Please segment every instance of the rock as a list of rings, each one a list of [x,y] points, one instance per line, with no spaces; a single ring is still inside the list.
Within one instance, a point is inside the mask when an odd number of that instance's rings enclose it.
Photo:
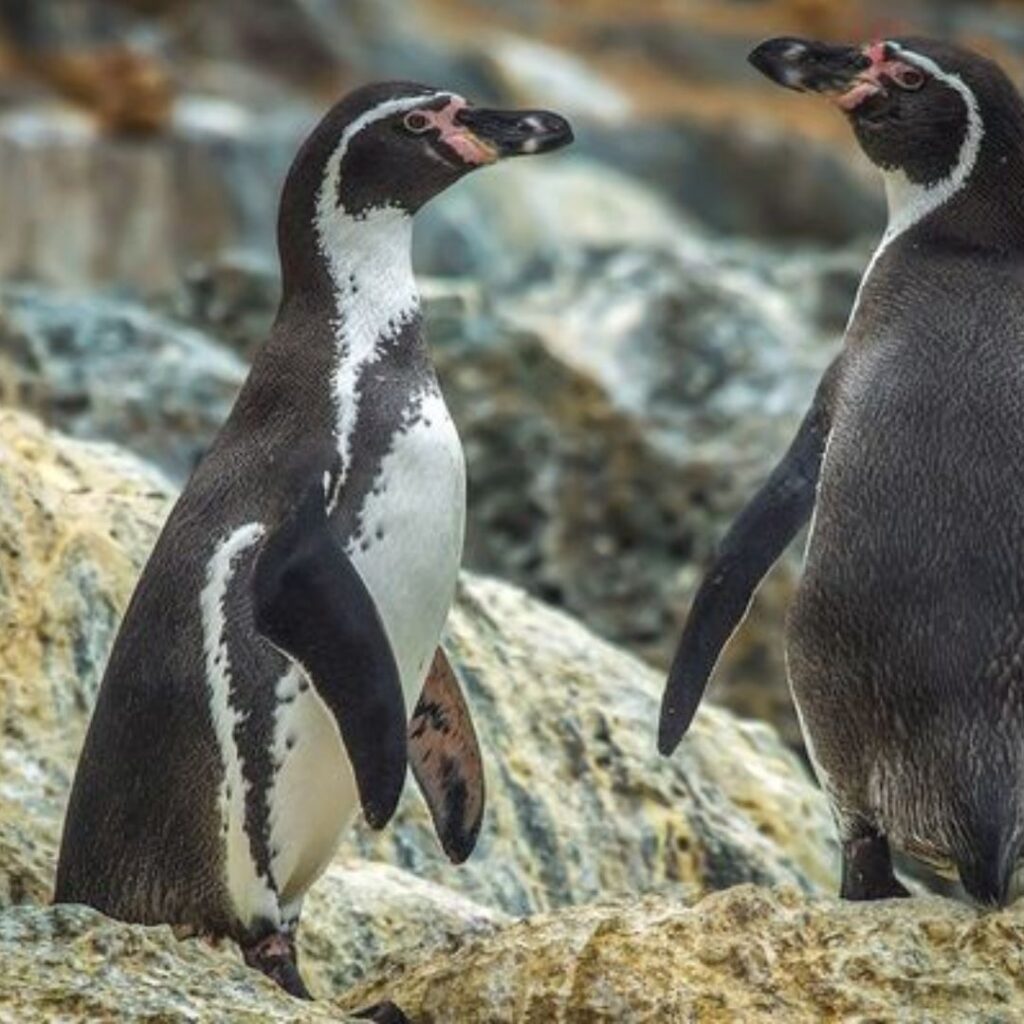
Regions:
[[[280,298],[280,276],[276,262],[250,252],[225,252],[212,260],[199,261],[189,268],[180,291],[173,299],[171,306],[175,315],[205,331],[249,361],[268,335]]]
[[[418,794],[408,788],[393,827],[377,835],[362,827],[346,846],[365,857],[383,859],[511,914],[525,914],[618,893],[635,893],[687,885],[700,892],[748,881],[791,881],[810,891],[835,885],[835,848],[825,803],[796,760],[765,726],[738,721],[712,706],[702,710],[676,758],[659,758],[653,745],[662,678],[630,656],[595,637],[579,624],[502,582],[465,575],[449,625],[448,649],[465,683],[486,763],[488,806],[476,854],[458,869],[444,862]]]
[[[1019,907],[989,914],[936,898],[854,904],[808,898],[791,889],[763,890],[743,886],[709,896],[690,908],[673,900],[648,899],[635,903],[574,908],[515,924],[492,936],[467,942],[459,952],[440,961],[428,958],[392,963],[379,977],[348,992],[337,1004],[344,1009],[371,1002],[385,992],[419,1024],[489,1024],[494,1021],[595,1022],[744,1024],[815,1024],[823,1020],[899,1021],[911,1024],[987,1022],[1007,1024],[1024,1018],[1024,977],[1020,969],[1020,950],[1024,937],[1024,914]]]
[[[881,233],[885,223],[884,196],[875,175],[837,141],[808,138],[747,105],[744,111],[739,97],[729,118],[687,110],[638,121],[628,131],[596,125],[581,137],[575,151],[642,179],[681,211],[697,218],[710,230],[767,241],[810,242],[818,244],[844,244]]]
[[[469,177],[418,216],[414,245],[414,263],[419,273],[448,277],[471,276],[495,291],[512,292],[519,302],[523,285],[546,281],[565,264],[574,265],[586,259],[584,250],[616,251],[629,246],[666,246],[678,244],[692,222],[637,179],[595,162],[568,156],[541,163],[510,162]]]
[[[0,240],[0,278],[33,280],[69,288],[108,286],[149,296],[175,291],[183,271],[197,260],[237,246],[273,252],[278,191],[299,142],[312,123],[316,114],[293,98],[256,110],[219,97],[186,95],[177,101],[169,127],[158,137],[128,140],[106,137],[89,118],[70,109],[41,102],[0,115],[0,218],[6,227]]]
[[[409,785],[394,826],[379,835],[359,828],[346,851],[385,860],[505,913],[526,913],[613,893],[641,891],[684,883],[701,890],[746,880],[791,881],[809,890],[833,883],[835,849],[824,801],[795,759],[764,726],[737,722],[724,712],[708,708],[674,760],[658,758],[653,745],[661,678],[639,662],[509,585],[466,575],[450,623],[449,650],[463,673],[487,762],[488,809],[478,851],[466,866],[454,868],[442,857],[419,794]],[[6,639],[0,659],[5,737],[0,783],[6,802],[40,825],[41,842],[52,845],[85,723],[120,613],[170,500],[167,487],[128,456],[46,432],[28,417],[10,412],[0,415],[0,618]],[[38,892],[37,854],[30,850],[22,861],[0,861],[13,889]],[[0,829],[13,845],[19,833]]]
[[[325,997],[345,990],[383,963],[429,949],[440,958],[468,937],[489,935],[511,919],[498,911],[482,906],[453,891],[386,864],[346,859],[334,863],[311,891],[306,901],[299,936],[300,956],[304,977],[314,994]]]
[[[125,443],[179,481],[186,478],[227,416],[247,369],[235,356],[204,336],[132,304],[93,298],[63,297],[38,288],[9,286],[0,290],[0,396],[40,414],[50,424],[78,437],[109,439]]]
[[[112,445],[78,442],[48,431],[28,415],[0,409],[0,793],[0,904],[47,898],[52,885],[61,816],[84,727],[120,617],[171,501],[171,488],[156,472]]]
[[[621,124],[632,111],[632,103],[625,93],[587,65],[584,61],[561,49],[521,36],[500,33],[486,44],[486,62],[501,83],[503,93],[508,94],[517,104],[554,109],[566,116]]]
[[[728,525],[785,450],[831,352],[816,322],[824,265],[769,266],[691,237],[685,246],[594,250],[576,266],[561,263],[548,282],[476,315],[428,321],[442,383],[466,447],[470,489],[466,565],[508,578],[586,621],[594,630],[667,668],[690,601]],[[767,582],[719,668],[713,694],[744,714],[768,713],[790,742],[800,745],[799,731],[786,684],[782,638],[784,617],[799,571],[799,545]],[[804,309],[786,296],[807,296]]]
[[[216,951],[200,940],[179,941],[168,927],[148,928],[117,923],[84,906],[63,906],[48,908],[23,906],[0,912],[0,953],[6,966],[0,978],[0,1019],[7,1021],[58,1021],[68,1024],[170,1021],[228,1021],[250,1024],[268,1022],[345,1021],[348,1016],[327,1004],[305,1003],[293,999],[257,972],[247,968],[228,946]]]

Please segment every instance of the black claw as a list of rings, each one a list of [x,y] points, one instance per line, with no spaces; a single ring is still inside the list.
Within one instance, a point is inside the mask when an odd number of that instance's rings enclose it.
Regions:
[[[898,880],[894,874],[888,841],[882,834],[870,833],[844,842],[842,848],[842,880],[840,894],[841,898],[853,901],[865,901],[894,898],[908,898],[911,894]]]
[[[273,932],[251,945],[242,947],[243,956],[247,965],[260,971],[293,997],[306,1000],[312,1000],[312,996],[299,973],[293,937],[280,932]]]
[[[409,1020],[402,1010],[394,1003],[389,1001],[384,1001],[351,1014],[353,1018],[370,1020],[382,1024],[410,1024]]]

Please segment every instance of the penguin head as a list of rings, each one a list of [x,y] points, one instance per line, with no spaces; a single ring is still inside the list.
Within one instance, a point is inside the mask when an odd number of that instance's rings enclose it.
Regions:
[[[943,183],[955,183],[959,189],[969,175],[986,162],[1007,161],[1007,154],[1016,154],[1024,140],[1024,106],[1009,79],[995,63],[967,50],[940,42],[914,38],[879,41],[859,46],[838,46],[794,38],[776,38],[760,44],[749,56],[752,65],[783,87],[828,95],[846,115],[866,156],[887,174],[896,175],[903,184],[930,190]]]
[[[330,225],[354,225],[367,220],[408,220],[430,200],[471,171],[507,157],[549,152],[573,141],[570,124],[558,114],[539,110],[508,110],[477,108],[455,93],[406,82],[388,82],[359,87],[331,108],[310,134],[294,159],[282,192],[278,223],[278,238],[286,291],[299,288],[315,270],[313,256]]]
[[[331,200],[349,216],[358,217],[373,209],[394,208],[414,215],[425,203],[471,171],[510,156],[540,153],[558,148],[572,141],[572,131],[566,119],[548,111],[484,109],[472,106],[460,95],[411,83],[394,82],[366,85],[349,94],[325,115],[297,157],[292,171],[332,190]]]

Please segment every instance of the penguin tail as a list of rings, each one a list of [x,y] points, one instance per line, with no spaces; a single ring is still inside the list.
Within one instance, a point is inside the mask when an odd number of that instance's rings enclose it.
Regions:
[[[972,898],[980,904],[999,907],[1005,906],[1017,893],[1012,892],[1014,877],[1024,842],[1024,836],[1010,821],[1003,827],[991,824],[975,830],[970,850],[957,859],[957,866],[963,887]]]

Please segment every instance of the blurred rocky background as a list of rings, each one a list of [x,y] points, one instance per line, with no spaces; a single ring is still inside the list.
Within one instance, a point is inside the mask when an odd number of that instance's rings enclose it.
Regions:
[[[719,1007],[707,1020],[833,1019],[1018,1020],[1020,983],[985,974],[1024,934],[1011,917],[991,926],[927,903],[914,922],[833,916],[801,902],[836,885],[824,804],[804,770],[782,662],[781,623],[799,571],[800,544],[775,568],[719,667],[711,696],[736,714],[769,722],[777,733],[711,708],[671,764],[653,756],[657,689],[696,585],[728,523],[783,451],[840,336],[862,269],[885,220],[880,182],[855,151],[841,117],[825,105],[771,88],[744,63],[751,45],[772,34],[855,40],[915,31],[957,38],[998,58],[1019,81],[1024,73],[1024,3],[766,0],[0,0],[0,407],[0,763],[0,907],[0,946],[11,964],[77,950],[35,995],[12,985],[0,997],[15,1019],[32,1019],[41,1004],[88,1020],[198,1011],[233,1019],[300,1019],[260,983],[203,948],[179,956],[169,934],[114,928],[79,913],[44,914],[63,799],[112,633],[165,509],[221,423],[274,314],[278,293],[274,230],[278,189],[297,144],[329,103],[358,82],[393,76],[455,89],[478,101],[551,106],[572,118],[578,141],[571,151],[469,177],[421,216],[415,249],[434,352],[467,451],[470,486],[466,566],[516,587],[467,576],[451,635],[488,748],[493,813],[476,861],[459,873],[442,867],[414,796],[391,838],[358,837],[329,876],[308,916],[307,954],[320,992],[341,991],[403,942],[413,958],[393,965],[425,1020],[626,1020],[620,1005],[674,1008]],[[548,942],[582,979],[590,955],[609,984],[538,995],[547,1017],[513,1013],[515,984],[529,987],[549,969]],[[446,948],[471,940],[459,969],[433,980],[413,962],[425,943]],[[679,1004],[663,942],[680,935],[696,1003]],[[781,894],[687,904],[706,892],[743,882],[784,884]],[[626,910],[563,907],[654,891],[673,894],[673,909],[632,902]],[[906,1010],[908,964],[934,1001],[927,1017]],[[76,982],[101,950],[115,964],[105,989]],[[642,947],[632,968],[617,960],[620,935]],[[838,934],[858,951],[849,959],[821,955]],[[532,931],[507,930],[508,917],[545,912]],[[802,973],[809,980],[798,997],[779,980]],[[958,991],[978,1000],[964,1018],[954,1006]],[[153,963],[178,1001],[163,1002]],[[860,982],[874,970],[881,1003]],[[801,923],[826,938],[794,940]],[[588,634],[549,606],[587,623]],[[701,945],[694,920],[714,936]],[[740,964],[724,982],[720,964]]]
[[[445,387],[466,444],[471,479],[467,565],[517,582],[660,668],[666,665],[693,590],[726,525],[783,449],[840,334],[863,264],[885,219],[880,188],[837,114],[819,102],[774,91],[748,68],[744,54],[762,36],[783,33],[850,39],[915,29],[960,38],[1019,68],[1024,18],[1014,3],[841,3],[828,0],[333,0],[0,0],[0,396],[76,436],[117,439],[182,482],[216,430],[274,313],[278,290],[274,234],[277,191],[297,144],[327,104],[352,85],[371,78],[399,77],[452,87],[480,101],[548,105],[572,117],[579,141],[568,153],[471,177],[425,212],[415,241],[432,336]],[[795,746],[800,740],[786,691],[778,629],[798,568],[798,551],[771,576],[718,672],[712,696],[741,712],[773,721]]]

